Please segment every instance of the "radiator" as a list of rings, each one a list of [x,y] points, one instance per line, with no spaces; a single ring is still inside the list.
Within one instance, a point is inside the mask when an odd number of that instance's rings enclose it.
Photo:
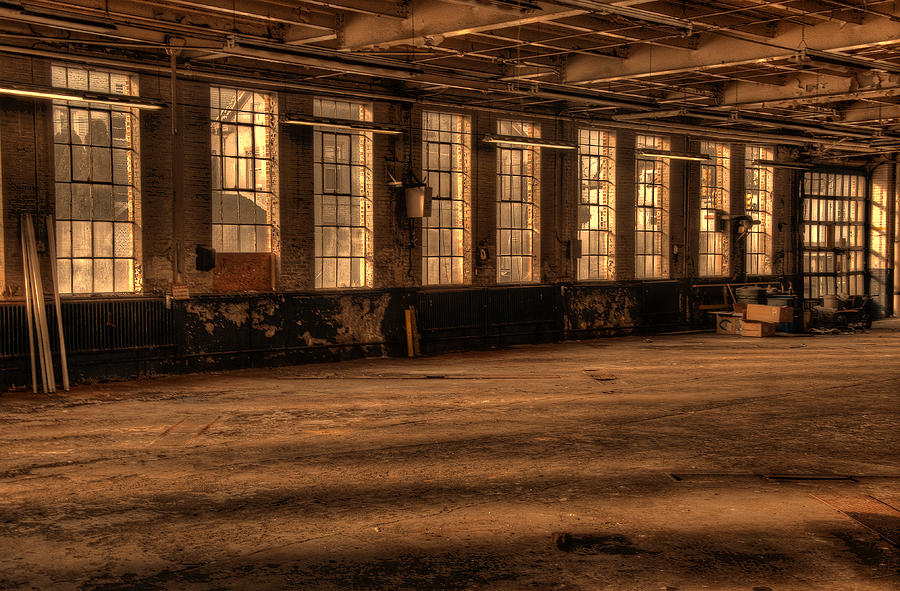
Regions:
[[[556,312],[554,305],[555,288],[551,286],[470,289],[442,292],[421,292],[417,295],[416,308],[420,328],[423,332],[478,328],[484,331],[493,326],[514,325],[530,325],[544,323],[553,324]]]
[[[62,301],[63,327],[67,353],[119,351],[174,345],[174,330],[172,310],[166,308],[165,300],[156,298],[101,299]],[[23,303],[0,303],[0,357],[15,357],[28,355],[28,339],[25,318],[25,307]],[[55,352],[58,348],[57,327],[54,305],[48,303],[46,307],[52,347]]]

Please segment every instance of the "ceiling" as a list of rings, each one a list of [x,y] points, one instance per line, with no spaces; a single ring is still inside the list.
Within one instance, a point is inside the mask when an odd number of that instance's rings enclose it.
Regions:
[[[726,0],[665,2],[641,0],[197,0],[0,0],[0,51],[46,55],[70,55],[125,62],[162,71],[174,61],[179,75],[247,77],[286,87],[353,91],[408,100],[420,100],[597,120],[610,124],[744,138],[777,140],[816,157],[847,153],[888,155],[900,149],[900,3],[896,0]]]

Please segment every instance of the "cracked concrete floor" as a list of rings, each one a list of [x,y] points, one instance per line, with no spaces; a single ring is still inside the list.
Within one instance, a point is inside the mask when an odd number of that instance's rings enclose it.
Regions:
[[[884,590],[900,588],[898,428],[900,383],[900,322],[891,320],[862,335],[759,339],[698,334],[616,338],[447,355],[421,359],[382,359],[171,377],[85,386],[57,395],[0,394],[0,587],[7,589],[296,589],[807,590]]]

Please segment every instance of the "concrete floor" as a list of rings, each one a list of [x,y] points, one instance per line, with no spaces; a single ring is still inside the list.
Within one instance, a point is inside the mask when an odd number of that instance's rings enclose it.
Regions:
[[[900,550],[876,533],[897,542],[900,519],[900,431],[900,322],[884,320],[866,334],[759,339],[702,334],[615,338],[416,359],[379,359],[101,384],[54,396],[0,394],[0,587],[16,589],[317,589],[777,590],[884,590],[900,588]]]

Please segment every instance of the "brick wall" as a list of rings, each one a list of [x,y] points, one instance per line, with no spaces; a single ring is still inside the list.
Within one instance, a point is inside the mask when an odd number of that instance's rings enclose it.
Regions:
[[[0,135],[2,139],[2,155],[0,161],[2,176],[2,221],[3,259],[0,264],[4,269],[3,297],[20,298],[24,296],[24,284],[19,227],[21,213],[31,213],[34,220],[38,250],[42,251],[46,242],[45,217],[53,212],[53,188],[54,171],[52,151],[51,105],[46,101],[24,100],[9,96],[0,96]],[[49,68],[40,61],[24,57],[5,56],[0,62],[0,79],[7,82],[49,84],[50,76]],[[43,269],[43,282],[48,286],[50,281],[49,268]]]
[[[166,293],[176,279],[177,253],[181,253],[183,278],[193,294],[229,290],[228,277],[195,270],[195,246],[211,243],[209,84],[190,80],[178,80],[178,110],[141,111],[141,267],[145,293]],[[0,279],[6,298],[21,297],[22,288],[18,222],[20,213],[29,212],[41,217],[54,211],[51,103],[0,96],[0,134],[2,138],[2,238]],[[313,132],[311,127],[283,125],[278,132],[279,187],[274,264],[277,291],[300,291],[313,289]],[[402,175],[411,150],[405,136],[374,134],[373,160],[374,288],[413,287],[421,283],[421,220],[406,218],[402,193],[388,186],[386,170]],[[542,282],[562,282],[575,280],[574,240],[579,192],[577,151],[543,149],[540,168],[540,263],[537,267]],[[529,118],[525,115],[502,115],[481,110],[458,109],[472,117],[471,279],[474,286],[496,285],[496,149],[480,142],[484,135],[495,133],[498,117]],[[694,278],[697,273],[699,164],[672,160],[670,186],[670,278]],[[623,281],[634,279],[634,130],[616,129],[616,279]],[[793,172],[777,168],[775,178],[774,242],[776,274],[794,272],[791,231]],[[406,125],[412,120],[411,156],[417,176],[421,170],[421,103],[374,101],[375,121]],[[50,60],[9,56],[0,62],[0,79],[8,82],[49,82]],[[732,143],[732,214],[743,213],[743,146]],[[538,117],[542,138],[576,141],[579,123]],[[277,104],[281,114],[312,114],[312,95],[282,91]],[[140,74],[141,95],[170,101],[169,77]],[[731,277],[740,278],[743,267],[743,245],[739,242],[732,245]],[[673,150],[696,150],[698,139],[669,134]],[[177,134],[172,133],[172,115],[176,116]],[[478,254],[482,247],[489,254],[484,261]],[[45,240],[44,231],[38,230],[38,240]]]

